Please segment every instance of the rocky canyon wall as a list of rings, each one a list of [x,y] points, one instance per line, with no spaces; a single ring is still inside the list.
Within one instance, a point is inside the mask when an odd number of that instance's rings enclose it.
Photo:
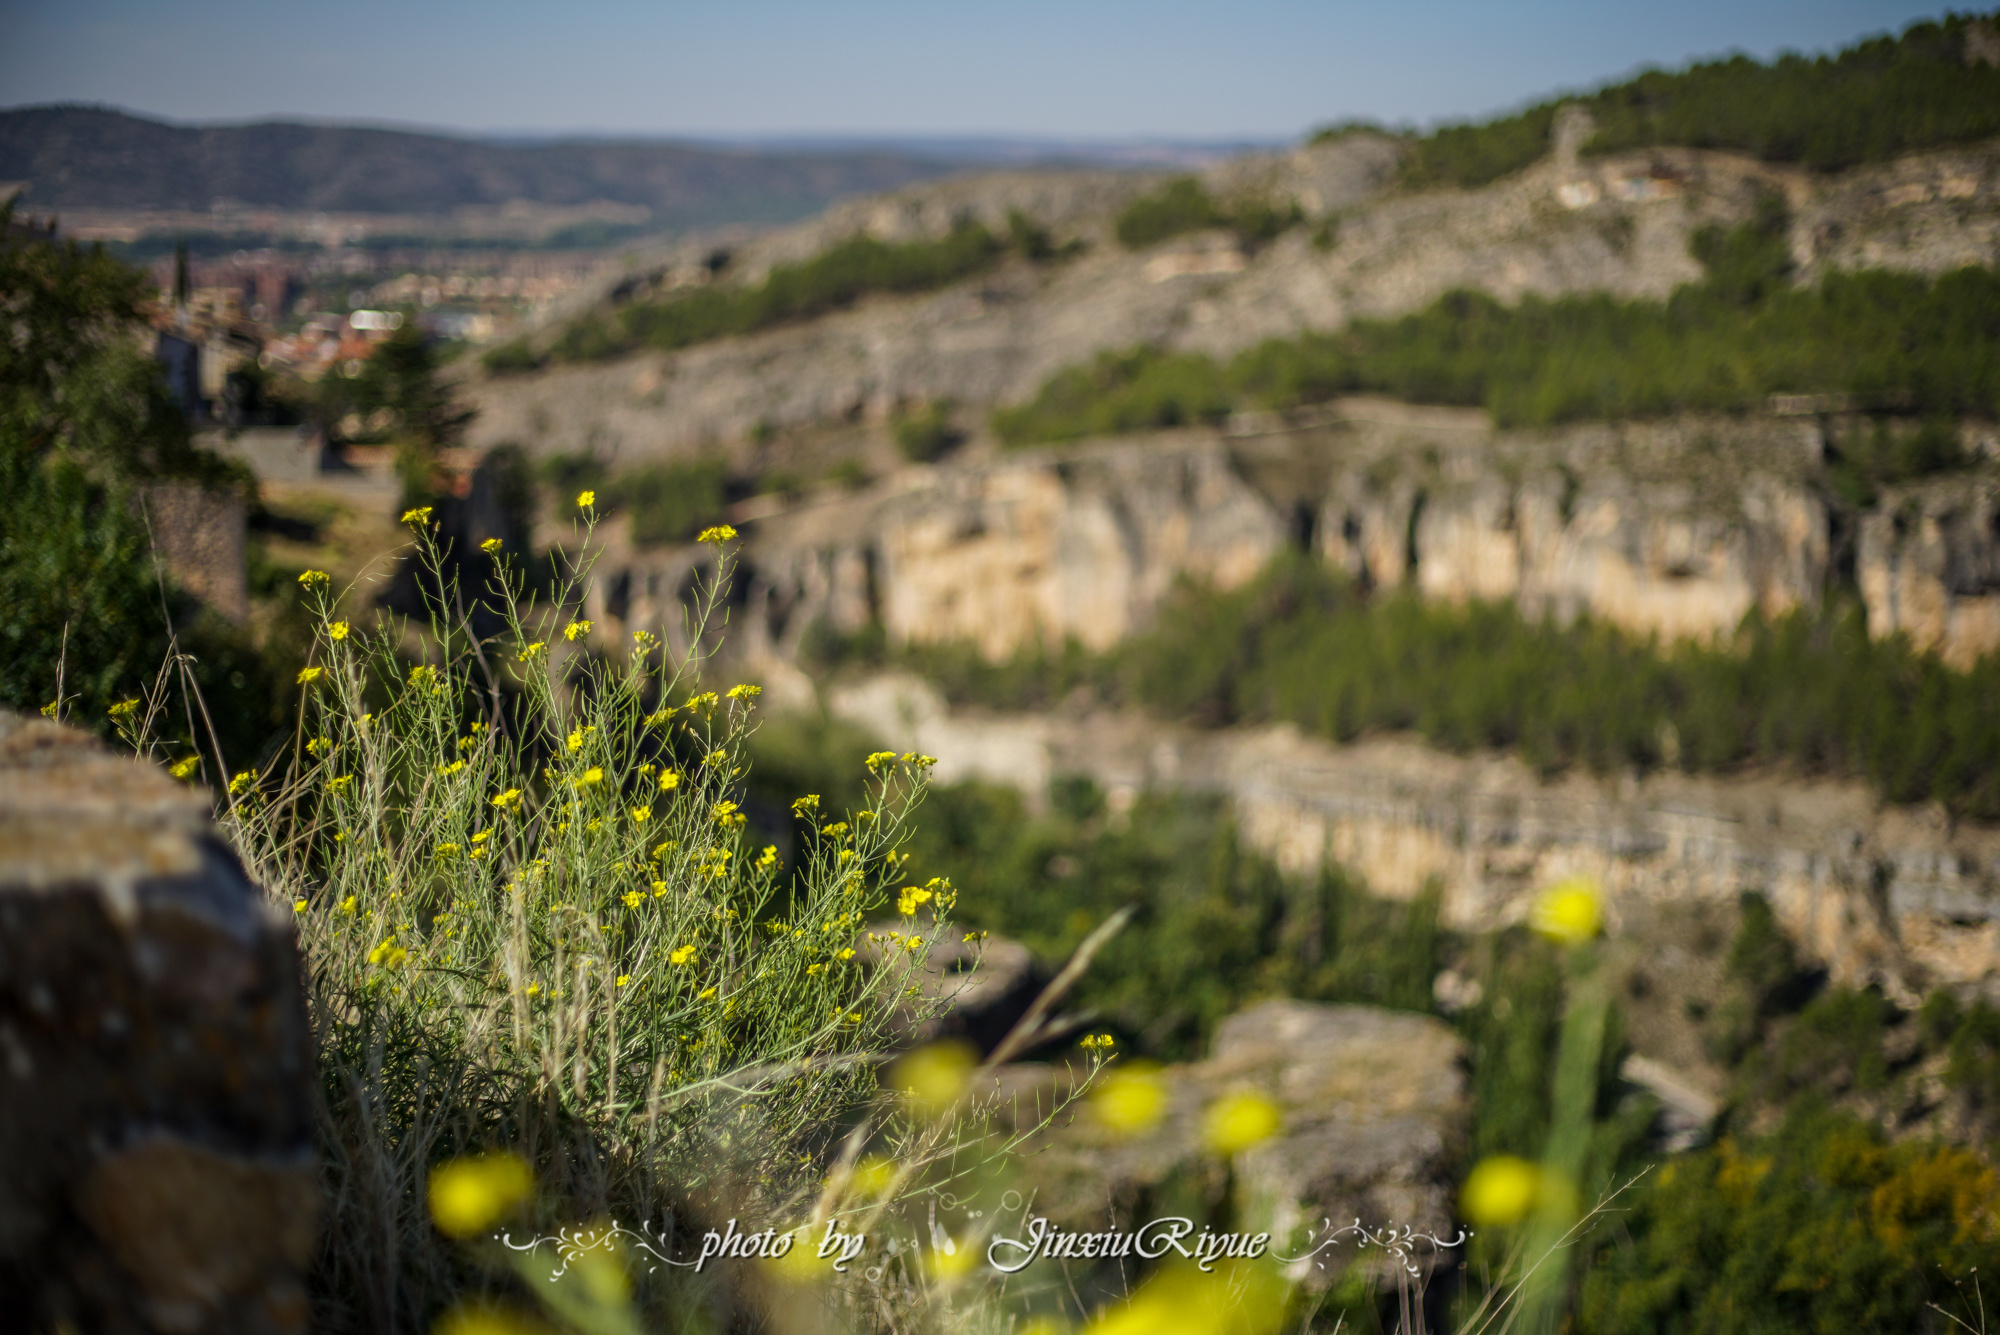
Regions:
[[[1492,432],[1479,414],[1352,399],[1319,411],[1312,423],[1237,423],[1232,433],[1189,432],[906,470],[878,487],[747,520],[735,646],[759,663],[793,664],[813,626],[850,636],[877,626],[892,644],[971,643],[990,659],[1073,640],[1100,651],[1141,627],[1176,581],[1187,577],[1226,589],[1245,582],[1287,546],[1306,548],[1367,587],[1410,587],[1438,600],[1513,599],[1527,614],[1593,618],[1661,640],[1726,638],[1751,611],[1774,615],[1858,591],[1873,635],[1902,634],[1961,668],[2000,645],[2000,444],[1969,428],[1966,447],[1988,459],[1974,469],[1885,490],[1859,514],[1835,501],[1819,461],[1831,426],[1809,417],[1594,425],[1549,432]],[[612,526],[593,612],[619,640],[623,626],[677,624],[678,600],[707,548],[637,550]]]
[[[1335,862],[1352,870],[1377,894],[1406,900],[1435,884],[1449,925],[1483,931],[1523,920],[1535,893],[1563,876],[1586,875],[1603,887],[1614,931],[1622,919],[1679,903],[1731,903],[1745,889],[1766,894],[1788,932],[1841,983],[1876,983],[1907,1005],[1936,983],[2000,982],[2000,830],[1952,826],[1938,810],[1887,807],[1860,783],[1787,781],[1764,776],[1706,777],[1670,772],[1608,780],[1575,773],[1546,781],[1508,755],[1453,756],[1395,737],[1339,747],[1286,729],[1198,731],[1108,710],[1024,716],[950,710],[932,688],[912,677],[886,674],[829,691],[828,708],[875,731],[889,745],[938,755],[940,783],[977,779],[1018,788],[1034,803],[1045,799],[1051,777],[1085,774],[1101,786],[1114,813],[1147,788],[1215,792],[1230,804],[1245,840],[1295,874]]]

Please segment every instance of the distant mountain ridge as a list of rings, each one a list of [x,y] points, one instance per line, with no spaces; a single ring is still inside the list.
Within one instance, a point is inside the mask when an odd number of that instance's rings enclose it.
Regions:
[[[500,143],[394,129],[275,121],[224,126],[178,126],[102,107],[51,105],[0,110],[0,181],[28,182],[22,204],[31,209],[208,210],[217,203],[297,211],[382,214],[440,214],[525,200],[547,205],[578,205],[601,201],[649,208],[658,225],[687,227],[729,222],[787,221],[808,216],[841,196],[877,193],[965,168],[961,160],[885,150],[766,151],[627,140],[552,139],[541,143]]]

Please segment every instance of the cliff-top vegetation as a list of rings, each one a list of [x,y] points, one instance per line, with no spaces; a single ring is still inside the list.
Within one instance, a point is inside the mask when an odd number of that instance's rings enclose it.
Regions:
[[[1413,139],[1401,180],[1410,187],[1479,187],[1529,165],[1547,154],[1556,111],[1567,102],[1584,108],[1597,126],[1583,151],[1600,154],[1667,146],[1735,150],[1768,161],[1831,170],[2000,135],[2000,65],[1993,54],[1997,15],[1956,15],[1912,25],[1898,37],[1874,37],[1829,56],[1807,57],[1789,52],[1766,64],[1741,54],[1672,71],[1656,70],[1579,95],[1550,98],[1513,114],[1482,122],[1450,125]],[[1336,136],[1348,126],[1321,132]]]

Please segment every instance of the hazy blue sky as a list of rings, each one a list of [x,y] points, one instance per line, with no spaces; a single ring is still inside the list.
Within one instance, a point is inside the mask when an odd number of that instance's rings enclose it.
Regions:
[[[728,0],[700,5],[612,0],[349,0],[309,4],[267,0],[0,0],[0,105],[61,100],[104,102],[183,120],[294,116],[392,121],[469,129],[574,129],[681,134],[849,133],[1219,137],[1288,137],[1314,124],[1349,117],[1418,122],[1490,112],[1548,91],[1591,83],[1647,63],[1673,64],[1738,49],[1763,57],[1785,48],[1821,51],[1943,11],[1875,0],[1520,0],[1506,5],[1465,0],[1240,0],[1194,4],[1178,0],[852,0]]]

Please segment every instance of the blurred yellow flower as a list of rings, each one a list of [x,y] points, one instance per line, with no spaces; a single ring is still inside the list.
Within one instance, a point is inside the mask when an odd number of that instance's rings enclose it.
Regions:
[[[1499,1228],[1517,1223],[1535,1208],[1542,1193],[1543,1169],[1519,1157],[1500,1155],[1489,1157],[1479,1162],[1468,1176],[1461,1191],[1460,1204],[1464,1217],[1476,1225]]]
[[[749,684],[739,684],[729,689],[726,693],[726,698],[739,701],[751,699],[761,694],[761,686]]]
[[[1274,1335],[1284,1321],[1290,1287],[1268,1261],[1230,1260],[1205,1273],[1187,1265],[1165,1268],[1140,1287],[1127,1302],[1101,1311],[1084,1329],[1084,1335]]]
[[[432,1217],[440,1231],[462,1239],[483,1232],[525,1203],[534,1191],[533,1175],[526,1161],[509,1152],[453,1160],[433,1170],[428,1181],[428,1200]]]
[[[583,636],[588,635],[592,628],[593,624],[590,620],[579,619],[572,622],[565,627],[563,633],[565,638],[573,642]]]
[[[526,645],[517,655],[517,661],[525,662],[541,652],[546,647],[544,642],[537,641]]]
[[[604,777],[603,768],[594,766],[585,770],[577,777],[576,781],[579,786],[594,786],[602,781]]]
[[[703,543],[722,543],[734,539],[737,535],[737,531],[731,526],[726,524],[707,528],[698,533],[697,541]]]
[[[596,499],[594,490],[587,489],[579,493],[576,502],[578,509],[586,509],[593,506]]]
[[[652,814],[650,806],[633,806],[628,813],[631,821],[636,824],[642,824],[650,820]]]
[[[122,718],[136,712],[140,702],[136,697],[116,703],[110,706],[107,712],[112,718]],[[317,674],[317,669],[309,669]]]
[[[927,1045],[905,1055],[891,1068],[889,1084],[904,1094],[914,1105],[927,1111],[939,1110],[956,1102],[964,1092],[967,1083],[978,1062],[978,1054],[970,1044],[960,1040],[948,1040]]]
[[[399,522],[419,526],[428,523],[433,511],[433,507],[424,506],[408,509],[402,515]]]
[[[684,966],[692,962],[696,954],[696,948],[691,944],[684,944],[671,951],[669,957],[669,963],[674,966]]]
[[[480,549],[484,552],[491,554],[499,552],[503,546],[503,540],[497,537],[486,539],[480,543]]]
[[[627,986],[631,980],[630,974],[620,974],[615,979],[615,986],[621,988]]]
[[[293,901],[293,908],[296,913],[304,913],[308,907],[308,900],[304,898],[300,898]]]
[[[639,891],[628,891],[622,897],[622,902],[629,908],[635,909],[643,903],[645,896]]]
[[[1204,1142],[1213,1153],[1224,1156],[1234,1155],[1261,1143],[1276,1134],[1280,1127],[1281,1117],[1275,1104],[1260,1094],[1245,1091],[1226,1094],[1209,1107],[1204,1117],[1203,1130]]]
[[[309,666],[300,670],[295,679],[295,684],[305,685],[314,682],[324,674],[324,668],[316,666]]]
[[[1090,1107],[1097,1121],[1112,1132],[1129,1136],[1150,1132],[1161,1123],[1167,1109],[1167,1090],[1155,1067],[1136,1063],[1110,1075],[1090,1098]]]
[[[344,621],[328,623],[327,629],[330,639],[337,642],[343,641],[348,637],[350,630],[349,622]]]
[[[510,809],[517,806],[521,803],[523,795],[521,790],[517,788],[511,788],[489,799],[491,805],[502,810]]]
[[[1531,909],[1530,924],[1537,933],[1566,946],[1577,946],[1595,938],[1602,927],[1602,898],[1596,884],[1587,878],[1573,877],[1552,885],[1538,895]]]
[[[547,1328],[540,1323],[508,1309],[490,1306],[483,1303],[467,1303],[453,1308],[440,1317],[431,1328],[430,1335],[546,1335]]]
[[[184,780],[190,778],[199,767],[201,759],[197,756],[189,756],[171,766],[168,771],[173,778]]]
[[[864,761],[865,766],[871,770],[876,770],[895,761],[897,757],[895,753],[886,751],[869,754]]]
[[[330,577],[327,572],[316,570],[305,570],[297,578],[297,582],[302,586],[309,588],[330,583]]]

